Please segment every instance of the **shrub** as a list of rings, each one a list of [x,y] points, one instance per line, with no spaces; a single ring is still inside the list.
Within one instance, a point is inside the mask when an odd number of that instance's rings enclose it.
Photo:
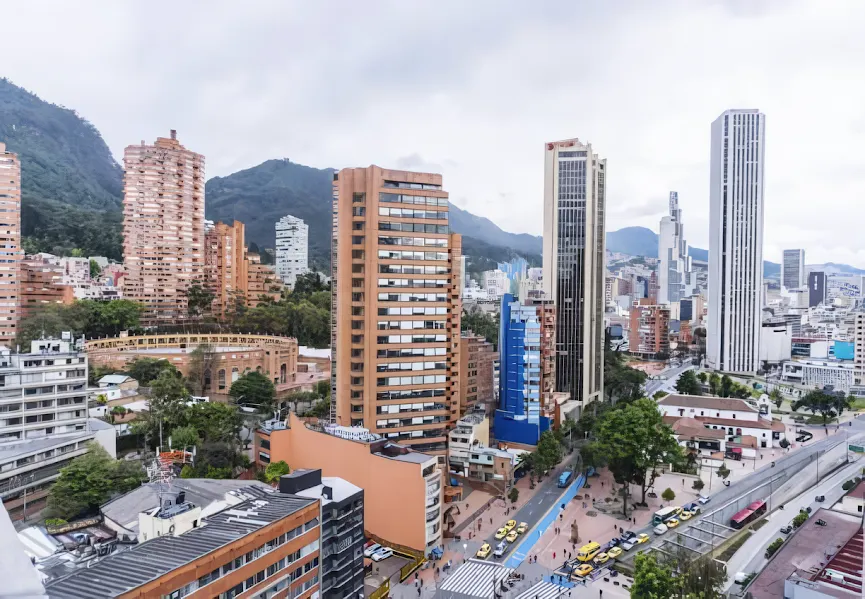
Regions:
[[[512,503],[516,503],[518,499],[519,493],[518,489],[514,486],[510,491],[508,495],[509,498]]]
[[[59,526],[63,525],[68,524],[67,520],[60,518],[49,518],[45,520],[45,525],[50,527]]]
[[[697,479],[693,482],[692,487],[693,489],[699,491],[703,489],[705,485],[703,481],[701,479]]]
[[[846,481],[842,484],[842,488],[844,491],[848,491],[856,485],[855,481],[851,479]]]
[[[785,449],[790,446],[790,442],[785,438],[781,440],[779,444],[782,449]]]
[[[672,502],[675,498],[676,497],[675,492],[670,488],[668,488],[663,491],[661,498],[668,502]]]
[[[781,546],[785,543],[783,538],[778,538],[768,546],[766,550],[766,557],[770,557],[776,553]]]
[[[808,513],[803,511],[793,518],[792,524],[794,528],[800,527],[808,518]]]

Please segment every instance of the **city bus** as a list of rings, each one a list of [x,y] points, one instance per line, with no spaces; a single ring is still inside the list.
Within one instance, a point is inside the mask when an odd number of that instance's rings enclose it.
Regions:
[[[567,470],[562,472],[559,478],[558,483],[558,488],[562,488],[567,486],[571,480],[573,474],[571,470]]]
[[[590,542],[579,549],[576,557],[581,562],[588,562],[595,558],[601,550],[601,545],[596,542]]]
[[[676,506],[669,506],[671,507],[664,508],[656,512],[653,517],[652,524],[657,525],[665,522],[670,519],[678,516],[682,511],[682,507]]]
[[[767,512],[767,506],[765,500],[760,500],[751,503],[745,508],[736,513],[731,519],[730,522],[731,528],[740,529],[752,522],[762,517]]]

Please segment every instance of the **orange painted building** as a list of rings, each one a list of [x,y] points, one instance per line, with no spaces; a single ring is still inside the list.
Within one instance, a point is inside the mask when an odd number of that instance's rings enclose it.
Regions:
[[[179,322],[188,317],[185,292],[191,284],[204,277],[204,224],[205,164],[204,157],[183,147],[177,140],[174,129],[169,138],[158,138],[153,145],[133,145],[126,147],[124,154],[123,242],[124,263],[128,273],[123,286],[124,297],[144,305],[143,323]]]
[[[17,325],[20,319],[20,261],[22,257],[21,244],[21,165],[17,154],[7,151],[4,143],[0,142],[0,257],[0,332],[0,344],[11,348],[17,333]]]
[[[643,298],[633,305],[630,312],[629,349],[630,354],[648,358],[654,358],[661,354],[669,354],[670,349],[669,336],[670,312],[669,306],[653,304],[651,298]]]
[[[352,440],[326,432],[317,425],[308,425],[291,412],[285,427],[280,426],[256,430],[254,453],[255,463],[263,469],[271,462],[284,461],[293,469],[321,469],[323,476],[339,477],[363,489],[365,497],[364,520],[366,529],[373,535],[390,543],[428,554],[430,550],[442,545],[442,490],[445,481],[436,456],[413,451],[409,448],[391,443],[385,440],[370,441]],[[354,434],[359,429],[343,427],[344,435]]]
[[[334,349],[335,377],[334,409],[337,424],[364,427],[375,433],[425,452],[444,454],[448,431],[460,416],[460,275],[461,236],[450,233],[448,222],[448,194],[442,188],[442,175],[391,170],[372,167],[343,169],[334,176],[333,190],[332,289],[332,345]]]

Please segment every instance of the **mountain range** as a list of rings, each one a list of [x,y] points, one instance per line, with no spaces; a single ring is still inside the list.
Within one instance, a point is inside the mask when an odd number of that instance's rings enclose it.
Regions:
[[[122,203],[122,170],[96,127],[71,109],[47,102],[4,79],[0,79],[0,141],[5,142],[9,151],[18,153],[22,164],[22,245],[27,253],[44,251],[65,256],[78,249],[83,255],[104,255],[117,260],[122,259],[121,207]],[[206,218],[228,222],[235,219],[245,223],[247,243],[263,247],[274,247],[274,222],[288,213],[303,219],[309,226],[310,260],[315,267],[326,271],[329,267],[333,169],[317,169],[282,159],[273,159],[232,174],[207,180],[205,188]],[[450,229],[463,235],[463,251],[467,258],[467,270],[474,274],[520,255],[532,266],[541,266],[542,237],[506,232],[490,220],[450,204]],[[658,234],[644,227],[628,227],[607,233],[607,249],[625,254],[657,257]],[[846,264],[825,264],[829,272],[865,273]],[[690,247],[690,255],[696,260],[708,260],[708,250]],[[764,268],[767,276],[778,275],[780,265],[766,261]]]

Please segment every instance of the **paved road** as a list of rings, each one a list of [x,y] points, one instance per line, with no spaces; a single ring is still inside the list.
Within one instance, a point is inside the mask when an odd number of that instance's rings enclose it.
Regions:
[[[814,512],[821,507],[830,507],[846,493],[841,487],[844,481],[854,477],[862,468],[861,460],[857,460],[816,485],[809,488],[797,497],[788,501],[790,509],[778,510],[768,515],[767,522],[746,541],[727,563],[728,580],[725,586],[726,591],[733,586],[736,573],[741,572],[749,573],[762,571],[768,561],[765,557],[766,547],[777,538],[786,536],[779,531],[788,524],[801,508],[810,506]],[[824,495],[826,499],[824,503],[817,503],[814,498],[819,495]]]
[[[663,390],[668,392],[672,391],[680,375],[684,372],[696,368],[691,364],[687,362],[678,367],[669,368],[656,375],[663,378],[659,380],[653,379],[646,382],[645,386],[646,392],[646,396],[651,397],[658,391]]]
[[[840,465],[846,459],[848,435],[842,431],[823,440],[777,458],[774,467],[768,462],[750,475],[726,487],[718,485],[721,489],[710,495],[711,502],[703,507],[703,513],[676,530],[702,537],[691,526],[708,518],[721,524],[727,524],[731,516],[752,501],[772,497],[776,501],[785,501],[817,483],[817,479]],[[856,420],[849,433],[849,442],[865,437],[865,420]],[[649,547],[658,547],[665,537],[674,538],[669,534],[656,538],[650,525],[633,532],[645,532],[655,538]],[[770,502],[769,509],[776,507]]]

